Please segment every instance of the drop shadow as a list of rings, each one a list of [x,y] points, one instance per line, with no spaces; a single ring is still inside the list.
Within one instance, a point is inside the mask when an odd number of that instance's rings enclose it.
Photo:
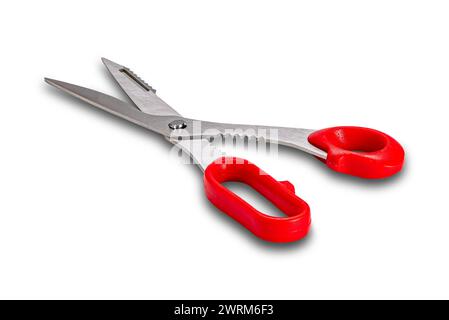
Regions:
[[[280,243],[270,242],[263,240],[259,238],[253,234],[239,223],[228,216],[215,207],[207,198],[205,195],[202,197],[204,205],[209,209],[207,211],[213,213],[216,219],[217,219],[217,223],[221,223],[229,227],[233,234],[231,236],[241,237],[256,247],[260,249],[273,251],[278,252],[295,251],[310,245],[313,240],[313,228],[311,228],[307,236],[299,241],[284,243]]]

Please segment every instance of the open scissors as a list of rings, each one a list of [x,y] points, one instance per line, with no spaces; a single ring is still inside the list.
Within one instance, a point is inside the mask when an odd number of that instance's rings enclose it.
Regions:
[[[204,172],[205,195],[215,206],[236,220],[257,236],[267,241],[280,242],[289,242],[299,240],[307,234],[311,222],[310,209],[307,203],[296,195],[294,187],[289,181],[278,181],[262,171],[255,165],[244,159],[223,156],[210,142],[211,138],[227,135],[247,136],[298,149],[315,156],[335,171],[364,178],[384,178],[392,175],[401,170],[404,160],[404,150],[398,142],[387,134],[370,128],[343,126],[317,130],[267,126],[220,123],[190,119],[182,116],[157,96],[156,91],[128,68],[103,58],[103,62],[116,81],[133,102],[135,106],[103,93],[61,81],[45,78],[46,82],[90,104],[159,134],[188,154]],[[273,217],[258,211],[245,201],[222,185],[225,181],[236,181],[246,183],[264,196],[284,213],[287,217]]]

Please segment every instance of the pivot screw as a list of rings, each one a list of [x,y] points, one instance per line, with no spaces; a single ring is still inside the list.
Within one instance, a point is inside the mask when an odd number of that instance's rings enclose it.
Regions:
[[[187,127],[187,125],[185,121],[183,120],[174,120],[168,124],[169,128],[173,130],[178,129],[183,129]]]

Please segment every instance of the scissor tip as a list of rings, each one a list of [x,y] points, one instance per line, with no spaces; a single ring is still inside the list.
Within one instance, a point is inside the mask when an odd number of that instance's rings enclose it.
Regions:
[[[52,84],[54,84],[60,81],[53,79],[45,77],[44,80],[46,83],[54,85]]]
[[[61,81],[49,78],[44,78],[44,81],[48,84],[55,87],[59,88],[63,87],[66,83],[65,83]]]
[[[116,63],[104,57],[101,58],[101,59],[104,65],[108,67],[123,68],[123,67]]]

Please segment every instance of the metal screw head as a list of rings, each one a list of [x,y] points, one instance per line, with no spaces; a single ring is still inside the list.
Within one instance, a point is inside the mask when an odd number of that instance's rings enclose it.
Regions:
[[[183,120],[174,120],[168,124],[169,128],[173,130],[178,129],[183,129],[187,127],[187,125],[185,121]]]

